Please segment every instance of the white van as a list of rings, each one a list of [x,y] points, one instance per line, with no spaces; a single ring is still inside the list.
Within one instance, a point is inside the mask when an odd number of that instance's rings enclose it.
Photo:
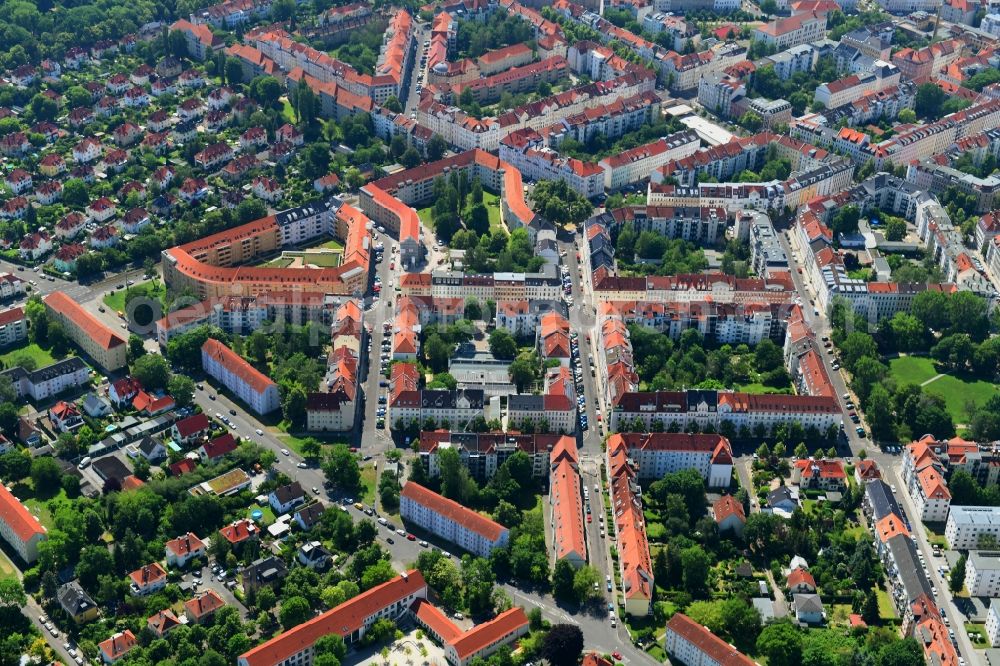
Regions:
[[[79,462],[78,468],[82,470],[83,469],[90,465],[92,461],[91,457],[87,456]]]
[[[387,520],[386,518],[382,517],[381,516],[378,520],[378,523],[381,525],[386,526],[388,521]]]

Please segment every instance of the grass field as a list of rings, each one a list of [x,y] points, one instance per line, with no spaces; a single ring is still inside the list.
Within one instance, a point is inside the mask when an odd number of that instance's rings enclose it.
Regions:
[[[342,254],[335,252],[324,252],[322,253],[311,252],[303,254],[303,263],[310,264],[320,267],[327,267],[332,268],[340,265],[342,258]]]
[[[1000,393],[1000,386],[981,380],[968,380],[948,374],[937,377],[939,373],[932,359],[921,357],[903,357],[890,360],[890,371],[900,384],[910,383],[919,385],[928,382],[923,388],[927,393],[939,396],[944,400],[947,409],[955,423],[965,423],[967,416],[966,404],[971,401],[980,407],[994,395]]]
[[[754,394],[790,393],[791,391],[790,386],[789,388],[781,389],[759,383],[751,383],[749,384],[734,386],[734,390],[747,393]]]
[[[336,239],[330,239],[318,246],[317,247],[328,249],[336,249],[343,250],[343,243]]]
[[[116,312],[120,311],[124,311],[126,302],[126,292],[133,292],[140,291],[148,297],[152,299],[157,299],[162,303],[166,293],[165,287],[157,280],[148,281],[136,284],[126,289],[116,290],[105,295],[103,301],[106,306]]]
[[[34,497],[33,491],[24,492],[23,487],[17,491],[18,496],[22,498],[22,502],[29,510],[32,514],[37,516],[39,521],[46,529],[51,530],[53,527],[53,521],[51,513],[48,508],[48,501],[58,499],[66,499],[65,491],[60,488],[58,493],[52,496],[41,499]]]
[[[489,215],[489,224],[491,233],[497,229],[504,228],[501,221],[500,204],[499,196],[488,192],[484,192],[484,204],[486,205]]]
[[[15,360],[26,357],[33,359],[38,369],[52,364],[57,360],[51,354],[34,343],[29,344],[7,351],[0,355],[0,366],[5,368],[15,365]]]
[[[289,266],[294,260],[290,258],[280,257],[262,264],[262,266],[266,267],[285,268]]]
[[[16,570],[14,565],[3,551],[0,549],[0,580],[16,578]]]
[[[906,356],[892,359],[889,364],[891,373],[897,380],[900,384],[920,384],[938,374],[937,370],[935,369],[933,360],[925,357]]]
[[[879,612],[880,618],[885,619],[883,620],[893,619],[897,617],[893,604],[887,592],[879,586],[876,590]]]
[[[377,481],[375,465],[367,465],[361,468],[361,482],[364,488],[362,497],[360,500],[363,504],[370,505],[374,504]]]
[[[497,229],[504,229],[501,219],[500,206],[500,198],[498,195],[484,191],[484,203],[488,209],[490,231],[492,232]],[[432,206],[417,210],[418,216],[423,224],[430,230],[434,230],[434,224],[432,218]]]

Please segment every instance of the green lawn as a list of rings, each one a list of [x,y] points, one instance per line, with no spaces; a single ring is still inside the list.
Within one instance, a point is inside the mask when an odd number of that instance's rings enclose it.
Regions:
[[[970,641],[975,649],[987,649],[990,647],[985,628],[985,624],[965,623],[964,628],[967,634],[978,634],[978,638],[975,639],[970,636]]]
[[[986,403],[991,397],[1000,393],[1000,386],[981,380],[967,381],[951,375],[945,375],[924,386],[924,390],[928,393],[937,395],[943,399],[949,412],[956,423],[966,423],[968,418],[966,406],[970,401],[975,403],[978,408]]]
[[[17,495],[22,499],[22,503],[27,507],[32,514],[37,516],[39,521],[48,531],[54,527],[51,513],[48,508],[48,502],[52,500],[62,499],[66,499],[65,491],[61,488],[55,495],[41,499],[36,498],[32,490],[25,491],[25,486],[21,485],[17,490]]]
[[[876,590],[880,618],[884,620],[895,619],[897,616],[892,602],[888,594],[883,588],[879,587]]]
[[[367,505],[374,505],[377,481],[375,465],[367,465],[361,468],[361,481],[364,489],[362,498],[358,500]]]
[[[434,223],[432,217],[432,207],[425,207],[427,208],[418,209],[417,212],[418,216],[421,221],[428,229],[433,230],[434,228]]]
[[[289,123],[295,123],[295,119],[294,110],[287,98],[281,98],[282,108],[282,117]]]
[[[763,394],[786,393],[790,392],[789,389],[781,389],[755,382],[755,383],[734,386],[735,391],[753,394]]]
[[[157,299],[162,303],[166,295],[166,290],[159,280],[152,280],[145,282],[139,283],[125,289],[112,291],[104,296],[103,301],[106,306],[116,312],[120,311],[124,311],[126,302],[126,292],[130,293],[140,291],[148,297],[152,299]]]
[[[487,207],[489,215],[489,224],[491,233],[498,229],[504,228],[501,221],[500,204],[500,200],[498,195],[483,191],[484,197],[483,202]]]
[[[285,268],[289,266],[294,260],[290,258],[280,257],[262,264],[262,266],[267,267]]]
[[[320,267],[328,267],[332,268],[340,265],[342,257],[342,253],[332,252],[327,252],[319,253],[312,252],[303,254],[303,263],[310,264]]]
[[[16,578],[16,569],[14,565],[2,550],[0,550],[0,580],[3,580],[11,578]]]
[[[317,246],[321,248],[332,249],[336,249],[343,250],[344,247],[342,242],[336,239],[331,239]]]
[[[56,361],[52,354],[33,343],[28,344],[8,351],[0,355],[0,366],[5,368],[13,366],[16,360],[25,357],[33,359],[37,368],[41,368],[50,365]]]
[[[963,423],[967,420],[966,405],[970,400],[978,406],[982,405],[994,395],[1000,393],[1000,387],[987,381],[962,379],[953,375],[940,373],[932,359],[924,357],[902,357],[890,360],[890,371],[900,384],[910,383],[919,385],[928,382],[923,388],[927,393],[937,395],[943,399],[950,415],[956,423]],[[939,373],[943,376],[935,378]]]
[[[905,356],[893,359],[889,362],[890,371],[900,384],[921,384],[938,374],[932,359],[924,357]]]

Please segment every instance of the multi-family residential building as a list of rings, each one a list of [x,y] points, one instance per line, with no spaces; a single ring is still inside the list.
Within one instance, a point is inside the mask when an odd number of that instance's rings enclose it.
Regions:
[[[30,565],[38,559],[38,545],[47,538],[46,530],[37,519],[4,485],[0,483],[0,538],[6,541],[23,562]]]
[[[965,586],[970,596],[975,597],[986,597],[995,598],[1000,597],[1000,552],[975,550],[969,553],[966,562]]]
[[[726,666],[755,666],[755,662],[706,628],[679,611],[667,622],[665,644],[667,654],[676,661],[691,666],[707,666],[711,665]]]
[[[985,627],[990,644],[993,648],[1000,646],[1000,599],[992,599],[989,608]]]
[[[549,486],[550,524],[552,532],[552,556],[553,562],[565,560],[576,566],[583,566],[588,560],[587,546],[583,515],[582,480],[579,471],[579,463],[577,447],[574,439],[563,436],[552,450],[550,457],[550,465],[551,469]]]
[[[218,380],[243,401],[257,414],[265,414],[280,408],[280,400],[276,384],[219,341],[209,338],[202,347],[202,365],[205,372]]]
[[[996,541],[1000,541],[1000,507],[966,506],[951,506],[947,517],[945,529],[945,537],[951,549],[956,550],[973,550],[979,547],[980,536],[991,536]]]
[[[22,307],[16,307],[5,311],[0,312],[0,348],[13,345],[27,338],[27,319]]]
[[[607,456],[610,506],[613,514],[611,522],[614,526],[614,536],[618,551],[618,566],[624,599],[625,614],[643,617],[651,612],[655,585],[645,522],[635,466],[630,460],[628,447],[623,445],[607,448]]]
[[[925,522],[943,522],[947,518],[951,501],[951,494],[944,479],[945,469],[932,447],[935,443],[933,436],[927,435],[925,437],[905,447],[901,474],[920,519]]]
[[[370,589],[306,622],[286,631],[240,655],[237,660],[238,666],[288,666],[292,664],[309,666],[314,658],[313,646],[320,637],[335,633],[339,635],[349,644],[357,643],[374,622],[383,618],[394,620],[403,617],[417,600],[427,599],[427,585],[419,571],[410,570],[387,582]]]
[[[634,433],[627,432],[611,435],[606,446],[610,456],[623,448],[629,462],[637,467],[639,477],[643,479],[658,479],[667,474],[686,469],[695,469],[704,478],[707,486],[713,488],[727,488],[731,481],[733,463],[731,447],[727,439],[720,435],[661,432],[657,433]]]
[[[43,300],[49,314],[62,324],[69,338],[98,364],[111,373],[126,365],[127,342],[62,291],[54,291],[45,296]]]
[[[444,497],[420,485],[411,481],[405,484],[400,495],[400,514],[404,521],[410,522],[480,557],[488,557],[493,550],[506,545],[509,538],[509,530],[498,523],[450,499]]]
[[[428,477],[435,478],[439,475],[438,452],[443,445],[457,450],[462,464],[476,480],[487,481],[514,452],[522,452],[532,460],[533,475],[537,477],[547,476],[550,472],[550,452],[558,448],[564,448],[569,445],[561,442],[565,436],[552,434],[486,433],[451,432],[445,430],[421,431],[419,439],[419,456]]]
[[[673,160],[679,160],[696,152],[701,144],[696,132],[685,130],[662,138],[651,143],[624,151],[623,153],[602,159],[598,164],[604,172],[604,190],[612,191],[620,189],[626,185],[649,178],[655,170]]]
[[[770,47],[782,50],[796,45],[823,39],[825,35],[826,23],[826,14],[811,13],[798,14],[787,18],[779,18],[755,29],[753,33],[753,40],[762,42]]]
[[[74,356],[30,372],[17,365],[0,372],[0,376],[9,377],[18,398],[30,398],[34,401],[39,402],[63,392],[83,386],[90,381],[91,369],[79,358]]]

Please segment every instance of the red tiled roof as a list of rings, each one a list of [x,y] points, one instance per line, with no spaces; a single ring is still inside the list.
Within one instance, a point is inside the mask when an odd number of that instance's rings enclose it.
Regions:
[[[520,627],[527,627],[528,619],[523,609],[518,605],[498,615],[492,620],[475,626],[452,643],[459,659],[463,660],[467,657],[497,642],[504,637],[515,631]]]
[[[11,494],[4,485],[0,483],[0,522],[8,525],[21,541],[26,542],[36,535],[40,534],[44,535],[46,531],[39,522],[17,498]]]
[[[87,311],[78,303],[61,291],[56,291],[45,296],[43,300],[48,307],[64,316],[84,332],[90,338],[105,349],[109,349],[125,344],[125,340]]]
[[[209,428],[209,420],[206,414],[200,413],[185,418],[179,421],[174,424],[180,436],[185,438],[193,434]]]
[[[413,501],[437,513],[445,516],[466,528],[492,541],[497,541],[506,529],[498,523],[450,499],[444,497],[410,480],[403,488],[401,496]]]
[[[807,585],[814,589],[816,589],[815,579],[808,570],[803,567],[798,567],[790,573],[787,580],[787,587],[792,588],[801,585]]]
[[[246,361],[226,346],[217,340],[210,338],[202,345],[202,352],[212,357],[230,372],[237,376],[253,390],[257,393],[262,393],[272,386],[276,386],[273,381],[254,368]]]
[[[720,666],[755,666],[753,661],[735,648],[716,636],[706,628],[698,624],[682,613],[675,613],[667,624],[668,631],[672,631],[685,640],[695,646],[705,655]]]
[[[436,633],[444,643],[450,643],[461,636],[462,632],[442,611],[425,599],[419,599],[412,605],[411,610],[421,623],[425,625]]]
[[[203,445],[204,450],[206,455],[210,460],[226,454],[235,450],[238,445],[236,440],[232,434],[227,432],[223,435],[212,440]]]
[[[740,521],[745,523],[746,519],[744,510],[742,504],[735,499],[732,495],[725,495],[714,503],[713,508],[716,522],[721,523],[727,518],[732,515],[736,515]]]
[[[226,605],[224,600],[213,590],[209,589],[208,591],[185,602],[184,606],[187,613],[196,619],[203,617],[214,612],[220,608]]]
[[[411,570],[404,574],[373,588],[306,622],[291,629],[240,655],[240,660],[250,666],[273,666],[310,647],[322,636],[335,633],[342,636],[349,636],[363,626],[365,621],[381,610],[410,595],[426,593],[426,582],[418,570]]]
[[[126,629],[125,631],[115,634],[99,644],[100,651],[112,660],[116,660],[124,655],[139,644],[134,634],[130,630]]]
[[[185,535],[177,537],[166,542],[165,547],[177,556],[184,556],[196,552],[205,548],[205,543],[194,534],[189,532]]]

